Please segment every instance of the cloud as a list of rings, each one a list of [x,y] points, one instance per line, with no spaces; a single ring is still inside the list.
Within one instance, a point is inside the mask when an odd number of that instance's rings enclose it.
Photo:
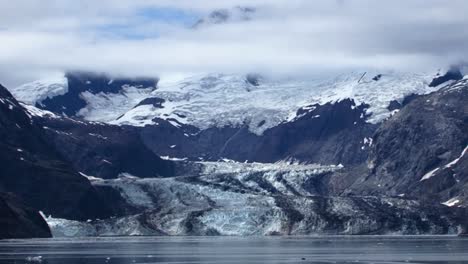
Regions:
[[[232,0],[157,0],[153,1],[123,0],[80,1],[24,0],[9,1],[0,0],[0,7],[3,13],[0,19],[0,82],[10,85],[15,85],[56,72],[74,69],[106,72],[123,75],[152,76],[179,73],[220,72],[263,72],[278,75],[299,75],[310,76],[351,69],[380,68],[421,71],[450,65],[468,59],[468,31],[468,18],[464,13],[468,6],[467,1],[413,0],[374,1],[370,0],[313,1],[297,0],[284,1],[274,0],[259,0],[254,2],[257,11],[254,19],[204,27],[196,30],[187,26],[215,9],[239,6],[252,6],[252,1]]]

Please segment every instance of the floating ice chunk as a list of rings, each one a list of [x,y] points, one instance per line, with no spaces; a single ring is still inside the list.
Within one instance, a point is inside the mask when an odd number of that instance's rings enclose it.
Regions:
[[[42,260],[42,256],[36,256],[32,257],[27,257],[26,260],[28,262],[42,263],[43,259]]]

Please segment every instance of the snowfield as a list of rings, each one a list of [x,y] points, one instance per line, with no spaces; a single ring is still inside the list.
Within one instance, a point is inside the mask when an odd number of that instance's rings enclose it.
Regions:
[[[136,105],[146,98],[150,96],[154,88],[147,88],[143,89],[131,86],[123,86],[121,91],[118,93],[105,93],[101,92],[96,94],[86,91],[81,93],[81,97],[87,102],[87,106],[79,111],[77,115],[89,121],[106,122],[112,122],[132,109]]]
[[[160,118],[165,119],[173,119],[182,124],[191,124],[203,129],[215,126],[221,127],[230,125],[236,126],[248,123],[251,131],[257,134],[261,134],[267,129],[275,126],[282,122],[294,119],[298,109],[314,104],[323,104],[331,102],[335,102],[349,98],[354,99],[357,104],[365,103],[370,105],[368,111],[371,115],[368,122],[377,123],[390,116],[391,112],[387,108],[392,100],[402,101],[405,97],[411,94],[426,94],[438,89],[427,87],[432,75],[425,74],[411,74],[390,72],[382,75],[378,81],[372,80],[378,73],[367,73],[362,80],[358,82],[363,73],[356,72],[335,77],[304,81],[281,80],[277,81],[262,79],[259,86],[252,86],[243,76],[214,74],[192,77],[177,81],[166,82],[162,79],[158,88],[151,95],[166,100],[162,109],[151,108],[144,111],[130,111],[114,123],[140,125],[142,119]],[[142,110],[146,106],[139,106]]]
[[[40,104],[44,100],[48,98],[52,98],[56,96],[66,94],[68,91],[68,83],[67,78],[63,75],[59,75],[57,76],[51,76],[50,78],[39,80],[19,86],[10,90],[14,97],[23,102],[27,104],[34,105],[37,103]]]
[[[364,103],[369,105],[368,111],[370,115],[368,122],[377,123],[393,114],[387,108],[392,100],[401,101],[407,96],[413,94],[424,94],[432,92],[440,88],[427,86],[435,75],[410,73],[369,71],[363,76],[363,72],[353,72],[331,77],[321,77],[309,80],[285,79],[278,80],[259,78],[257,86],[248,81],[245,76],[222,74],[210,74],[166,79],[162,78],[159,83],[157,89],[139,89],[127,85],[118,93],[102,93],[94,94],[84,90],[80,96],[87,102],[87,106],[79,111],[78,115],[87,120],[134,126],[157,125],[153,118],[169,120],[173,125],[188,124],[204,129],[215,126],[238,126],[247,123],[251,131],[260,135],[267,129],[294,119],[298,109],[315,104],[332,103],[349,98],[354,99],[357,105]],[[53,81],[38,81],[12,89],[13,94],[22,101],[31,104],[40,103],[43,99],[66,93],[66,78]],[[160,98],[165,100],[161,108],[150,105],[137,105],[146,98]]]

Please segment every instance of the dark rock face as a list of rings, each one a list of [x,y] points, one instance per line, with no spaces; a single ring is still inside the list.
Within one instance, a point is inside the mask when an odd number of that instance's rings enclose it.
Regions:
[[[68,81],[68,91],[66,94],[50,98],[49,98],[36,105],[40,108],[61,114],[64,114],[68,116],[75,116],[79,110],[86,106],[86,102],[80,95],[81,93],[86,91],[95,94],[102,92],[105,93],[119,93],[125,85],[133,86],[139,88],[147,88],[152,87],[156,88],[159,81],[159,79],[142,78],[133,79],[117,78],[113,79],[107,75],[90,73],[74,72],[70,72],[65,75]]]
[[[413,100],[418,97],[420,96],[416,94],[411,94],[409,95],[404,97],[402,101],[403,102],[400,102],[396,100],[394,100],[390,102],[388,107],[386,108],[390,111],[398,110],[410,103]]]
[[[390,102],[388,107],[386,108],[390,111],[394,111],[395,110],[400,109],[402,108],[402,104],[399,102],[395,100],[394,100]]]
[[[44,238],[51,237],[51,233],[47,224],[40,214],[37,211],[27,207],[14,197],[8,194],[0,193],[0,239],[25,238]]]
[[[379,74],[375,76],[371,79],[374,81],[378,81],[382,78],[382,74]]]
[[[195,127],[187,125],[182,125],[178,128],[166,120],[154,119],[159,124],[156,126],[146,126],[140,130],[142,139],[147,146],[156,153],[161,156],[165,156],[182,158],[186,158],[190,160],[217,160],[221,157],[220,152],[226,141],[240,130],[239,128],[226,127],[222,128],[211,128],[204,130],[200,130]],[[248,133],[247,136],[255,137],[254,134]]]
[[[431,87],[435,87],[440,85],[449,81],[457,81],[463,79],[463,75],[462,74],[458,68],[452,68],[445,74],[441,76],[439,76],[433,79],[429,85]]]
[[[460,224],[459,236],[468,237],[468,210],[465,205],[465,207],[463,208],[459,208],[458,213],[458,221]]]
[[[467,185],[467,162],[466,148],[468,144],[468,80],[462,80],[452,85],[432,94],[416,98],[389,120],[381,125],[374,136],[374,142],[368,162],[371,169],[370,175],[363,178],[361,183],[354,185],[366,194],[384,194],[397,195],[401,194],[444,202],[454,197],[459,197],[460,203],[455,205],[461,205]]]
[[[314,163],[327,164],[358,164],[367,158],[367,153],[365,150],[364,138],[370,138],[375,129],[374,125],[365,122],[366,118],[365,110],[368,106],[364,105],[356,106],[353,100],[344,100],[333,104],[317,105],[309,106],[308,110],[302,109],[298,110],[297,114],[298,118],[294,121],[282,124],[266,131],[257,144],[256,148],[250,152],[251,156],[245,159],[263,162],[274,162],[281,159],[291,158]],[[234,144],[226,146],[226,150],[229,150],[231,155],[236,152],[235,141],[230,141]]]
[[[259,86],[260,84],[261,76],[257,74],[248,74],[246,77],[246,79],[247,83],[248,83],[254,86]]]
[[[87,179],[77,173],[73,168],[55,149],[52,145],[48,143],[42,127],[35,123],[22,107],[4,87],[0,86],[0,165],[0,191],[13,193],[24,201],[26,205],[38,211],[43,211],[47,214],[72,219],[86,219],[92,217],[104,217],[112,214],[103,203],[95,189]]]
[[[171,161],[163,160],[145,146],[141,140],[137,128],[131,127],[123,127],[108,125],[100,123],[87,123],[64,118],[40,118],[36,121],[46,128],[47,139],[68,162],[78,171],[86,174],[105,179],[112,178],[117,178],[120,173],[127,173],[141,178],[151,177],[172,176],[174,173],[174,167]]]
[[[364,142],[364,138],[370,138],[375,130],[376,126],[365,122],[367,116],[365,112],[366,105],[356,106],[352,100],[344,100],[334,104],[314,105],[307,108],[298,110],[297,117],[294,121],[284,123],[267,130],[260,136],[250,132],[246,126],[238,127],[211,128],[201,131],[194,127],[188,126],[175,127],[163,120],[157,120],[159,126],[147,126],[141,130],[142,138],[151,150],[162,156],[185,157],[192,161],[201,158],[205,160],[215,160],[226,158],[241,161],[274,162],[285,159],[296,159],[301,161],[325,164],[358,164],[364,162],[367,158],[367,148]]]
[[[155,98],[147,98],[142,101],[137,105],[136,104],[135,108],[142,105],[151,105],[155,107],[156,108],[163,108],[162,104],[166,101],[165,100],[161,98],[153,97]]]

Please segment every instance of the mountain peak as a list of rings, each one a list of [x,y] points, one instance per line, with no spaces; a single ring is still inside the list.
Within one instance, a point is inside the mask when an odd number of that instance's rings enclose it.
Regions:
[[[227,9],[218,9],[213,11],[205,17],[197,21],[192,27],[196,29],[209,25],[223,24],[232,22],[247,21],[251,20],[255,14],[257,10],[252,7],[246,7],[238,6],[233,8]]]

